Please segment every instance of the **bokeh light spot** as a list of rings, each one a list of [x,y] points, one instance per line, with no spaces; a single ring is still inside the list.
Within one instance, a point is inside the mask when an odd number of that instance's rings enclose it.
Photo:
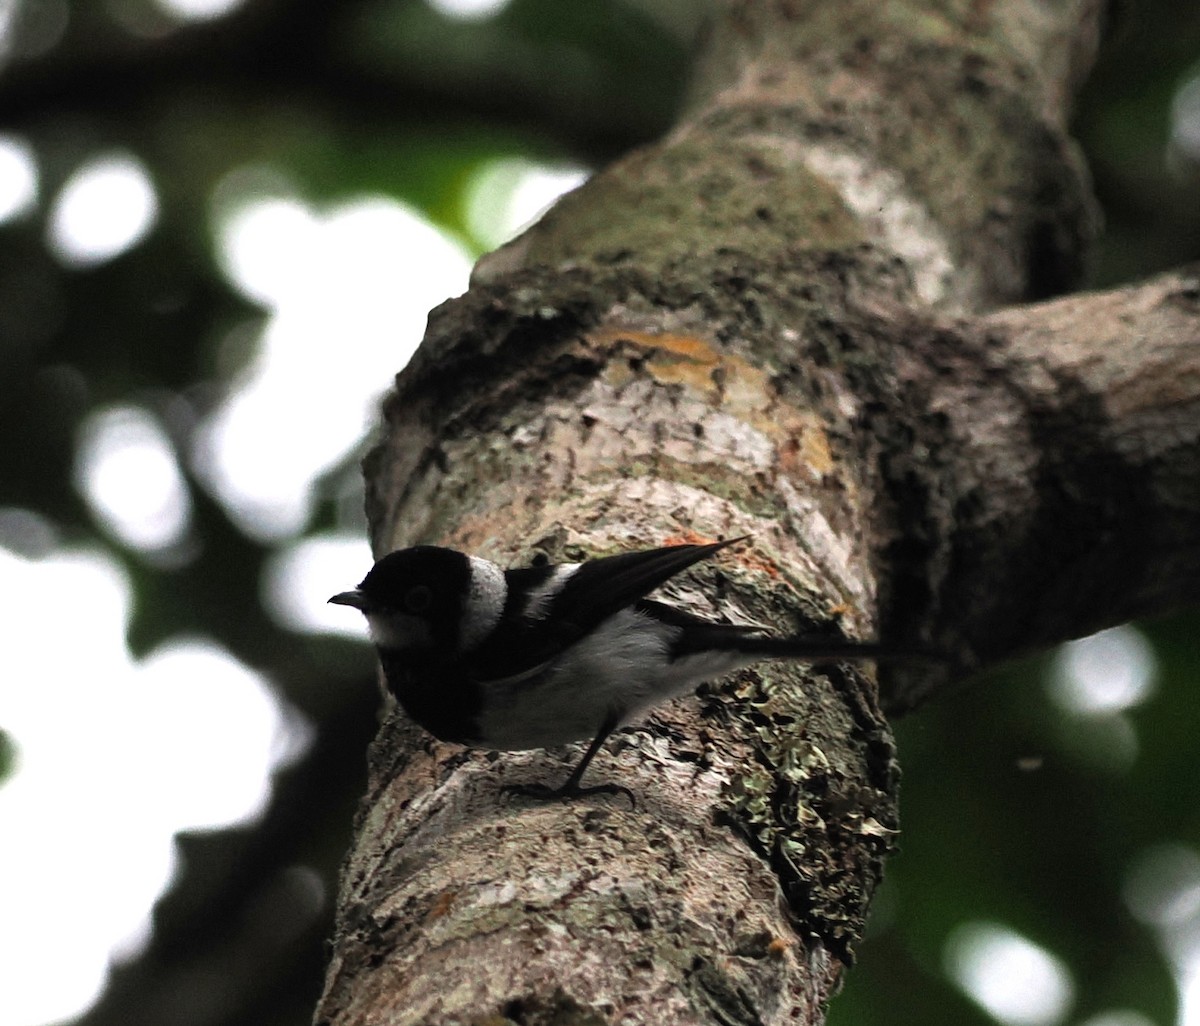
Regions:
[[[1171,142],[1178,152],[1194,165],[1200,165],[1200,71],[1195,71],[1177,91],[1172,101],[1170,115],[1170,128]]]
[[[1124,892],[1126,903],[1137,918],[1145,924],[1162,927],[1180,923],[1200,916],[1200,855],[1190,847],[1177,844],[1163,844],[1141,853],[1131,868]]]
[[[330,595],[355,587],[370,568],[373,561],[369,545],[363,536],[345,534],[305,538],[276,553],[268,564],[264,576],[264,598],[267,609],[280,624],[289,629],[312,633],[334,633],[368,640],[363,618],[348,608],[328,605]]]
[[[485,249],[493,249],[508,241],[531,224],[562,195],[578,187],[588,179],[589,172],[581,166],[566,164],[550,165],[517,158],[502,158],[485,163],[473,173],[464,190],[465,218],[471,234]]]
[[[975,922],[957,926],[948,939],[944,956],[947,973],[964,992],[999,1022],[1013,1026],[1051,1026],[1064,1018],[1073,999],[1073,984],[1067,968],[1058,958],[1013,930],[995,923]]]
[[[38,171],[34,151],[22,138],[0,133],[0,224],[29,212],[35,204],[38,190]]]
[[[11,56],[21,59],[37,58],[53,50],[61,41],[69,27],[71,11],[67,0],[0,0],[0,59]]]
[[[92,414],[82,425],[77,454],[76,484],[101,523],[126,545],[145,551],[161,550],[182,541],[190,522],[190,498],[168,438],[156,420],[145,411],[134,407],[120,407]]]
[[[7,549],[11,552],[32,559],[38,559],[50,554],[59,541],[59,533],[51,522],[38,512],[21,507],[0,507],[0,547]]]
[[[511,0],[427,0],[430,7],[447,17],[457,20],[482,20],[495,16],[508,6]]]
[[[1052,678],[1052,695],[1058,704],[1069,711],[1082,714],[1109,714],[1124,711],[1144,701],[1152,694],[1157,668],[1153,650],[1144,635],[1135,627],[1127,625],[1112,628],[1062,646],[1057,655]]]
[[[272,309],[288,300],[289,292],[312,284],[311,261],[317,233],[316,217],[299,201],[290,197],[271,198],[233,203],[218,212],[218,254],[228,280],[251,300]]]
[[[60,262],[70,266],[85,267],[103,263],[130,249],[143,239],[157,219],[158,201],[152,182],[143,164],[130,153],[110,152],[93,158],[76,170],[61,188],[50,211],[47,243]]]
[[[159,7],[170,16],[180,21],[201,21],[215,19],[226,15],[244,4],[245,0],[156,0]]]

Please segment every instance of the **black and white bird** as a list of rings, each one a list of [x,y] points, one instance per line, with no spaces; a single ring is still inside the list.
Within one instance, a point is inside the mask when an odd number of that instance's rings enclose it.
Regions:
[[[561,788],[521,787],[513,790],[543,798],[628,790],[614,785],[579,787],[585,770],[607,736],[652,707],[733,670],[764,659],[822,660],[872,658],[882,653],[876,644],[809,636],[773,637],[758,628],[712,622],[645,596],[682,571],[744,538],[707,544],[687,544],[630,552],[576,563],[503,569],[489,560],[441,547],[421,545],[392,552],[379,559],[357,588],[333,596],[329,602],[358,608],[366,617],[389,688],[408,714],[438,739],[489,750],[523,750],[591,740],[585,754]]]

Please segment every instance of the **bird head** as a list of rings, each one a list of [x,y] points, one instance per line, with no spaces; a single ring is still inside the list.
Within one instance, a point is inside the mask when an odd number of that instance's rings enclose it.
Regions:
[[[367,619],[373,642],[381,649],[428,658],[450,658],[474,647],[494,628],[503,610],[507,590],[503,571],[495,563],[446,548],[431,546],[417,546],[392,552],[378,560],[357,588],[334,595],[327,601],[359,609]]]

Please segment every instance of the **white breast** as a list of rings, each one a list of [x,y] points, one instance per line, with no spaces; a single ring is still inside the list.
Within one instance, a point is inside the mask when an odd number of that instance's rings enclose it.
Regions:
[[[670,646],[678,630],[628,609],[622,610],[537,673],[508,680],[487,683],[480,730],[490,746],[512,750],[549,747],[593,738],[610,714],[619,714],[621,724],[632,720],[652,706],[687,691],[701,680],[727,673],[729,660],[693,657],[673,663],[669,659]]]

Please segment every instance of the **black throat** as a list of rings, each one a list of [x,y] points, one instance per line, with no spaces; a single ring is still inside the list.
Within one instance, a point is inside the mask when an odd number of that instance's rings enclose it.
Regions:
[[[480,685],[463,673],[462,668],[451,663],[434,663],[408,652],[379,648],[378,652],[389,690],[412,719],[440,740],[463,744],[471,743],[478,735],[477,724],[481,706]]]

